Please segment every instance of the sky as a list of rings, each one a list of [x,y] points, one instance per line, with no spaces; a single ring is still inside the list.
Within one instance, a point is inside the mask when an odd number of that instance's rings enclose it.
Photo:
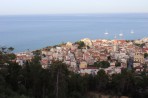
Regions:
[[[66,14],[89,13],[148,13],[148,0],[0,0],[0,15],[15,15],[34,14]]]

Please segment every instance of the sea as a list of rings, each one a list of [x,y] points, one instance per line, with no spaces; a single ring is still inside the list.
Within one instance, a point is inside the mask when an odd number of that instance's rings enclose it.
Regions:
[[[133,14],[127,13],[129,14],[64,14],[42,15],[6,15],[0,16],[0,47],[7,46],[5,47],[9,47],[11,46],[15,48],[14,52],[20,52],[30,49],[28,50],[33,50],[40,49],[44,47],[55,45],[62,43],[70,42],[74,42],[84,38],[97,39],[114,39],[115,35],[118,37],[115,39],[140,39],[144,37],[148,37],[148,13]],[[131,33],[131,31],[133,32],[135,33]]]

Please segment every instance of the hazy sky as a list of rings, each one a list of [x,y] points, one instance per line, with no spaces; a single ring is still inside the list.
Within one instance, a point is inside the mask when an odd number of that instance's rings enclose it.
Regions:
[[[0,0],[0,15],[9,15],[14,14],[12,15],[19,14],[63,14],[84,13],[148,13],[148,0]]]

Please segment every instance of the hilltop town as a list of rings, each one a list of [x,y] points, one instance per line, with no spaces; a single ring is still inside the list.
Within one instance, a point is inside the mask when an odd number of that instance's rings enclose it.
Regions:
[[[101,69],[103,69],[109,75],[121,73],[122,69],[126,68],[129,70],[135,69],[136,74],[145,70],[148,71],[147,67],[148,65],[148,38],[144,38],[140,40],[116,40],[118,39],[111,40],[101,39],[93,40],[88,39],[90,38],[85,38],[81,40],[74,43],[69,42],[58,45],[47,47],[40,50],[38,50],[38,56],[40,56],[40,62],[43,68],[45,69],[49,67],[52,62],[57,60],[62,62],[66,64],[71,71],[82,74],[82,75],[87,74],[97,74],[97,72]],[[31,61],[37,51],[25,51],[27,52],[16,53],[16,61],[19,65],[23,66],[27,61]]]
[[[12,98],[11,96],[15,96],[13,98],[46,98],[42,96],[47,96],[47,98],[58,98],[54,96],[58,95],[62,98],[118,98],[147,98],[148,94],[148,38],[144,38],[139,40],[116,40],[118,39],[110,40],[99,39],[95,40],[90,40],[89,37],[73,43],[69,42],[53,46],[49,46],[45,48],[39,50],[31,51],[28,50],[24,52],[13,54],[13,47],[1,47],[0,52],[0,85],[1,83],[0,90],[4,91],[5,93],[0,94],[1,98],[4,96],[8,96],[8,98]]]

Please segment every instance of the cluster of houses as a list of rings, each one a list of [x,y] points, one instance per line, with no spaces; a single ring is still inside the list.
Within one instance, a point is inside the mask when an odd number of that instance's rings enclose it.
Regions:
[[[17,63],[22,66],[28,61],[31,61],[34,56],[32,52],[28,50],[27,51],[19,53],[16,54],[16,63]]]
[[[60,46],[54,47],[49,48],[51,49],[46,49],[46,48],[41,50],[41,61],[40,61],[43,68],[48,68],[52,63],[52,61],[58,60],[63,62],[67,64],[69,69],[69,70],[82,74],[97,74],[97,72],[101,69],[103,69],[107,74],[111,75],[117,73],[121,73],[121,70],[124,68],[129,68],[127,69],[134,68],[136,72],[139,72],[144,70],[144,65],[148,65],[148,58],[144,58],[144,53],[148,53],[148,43],[144,42],[146,43],[144,47],[141,48],[133,44],[135,43],[131,41],[121,40],[91,40],[87,38],[84,39],[80,40],[83,41],[85,45],[86,46],[80,49],[79,50],[78,44],[69,42]],[[17,58],[16,62],[20,64],[18,65],[22,65],[28,60],[30,61],[33,57],[34,56],[32,52],[28,51],[27,52],[19,53],[16,54]],[[100,62],[102,61],[106,61],[110,63],[110,67],[106,68],[100,68],[92,66],[96,62]],[[121,66],[116,67],[116,62],[120,62],[121,64]]]

